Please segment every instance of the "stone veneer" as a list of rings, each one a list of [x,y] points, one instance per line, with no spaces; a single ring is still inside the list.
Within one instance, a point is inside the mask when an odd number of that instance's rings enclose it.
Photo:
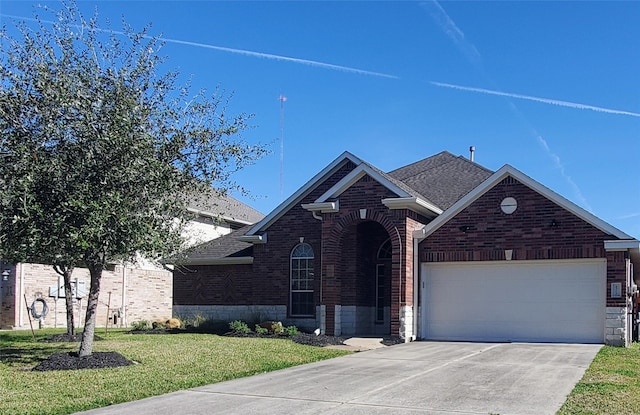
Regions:
[[[605,335],[605,344],[615,346],[621,346],[625,347],[629,345],[629,334],[627,330],[630,325],[628,311],[626,307],[607,307],[606,310]]]

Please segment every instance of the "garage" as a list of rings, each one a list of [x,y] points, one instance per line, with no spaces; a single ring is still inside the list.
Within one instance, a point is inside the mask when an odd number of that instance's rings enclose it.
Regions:
[[[575,260],[495,261],[482,261],[431,263],[423,263],[421,267],[421,299],[420,335],[422,339],[460,341],[603,343],[605,330],[606,282],[606,259],[582,259]]]

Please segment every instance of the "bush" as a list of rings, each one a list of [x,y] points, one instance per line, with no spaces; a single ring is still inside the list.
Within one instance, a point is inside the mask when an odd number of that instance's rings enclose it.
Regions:
[[[256,325],[255,328],[255,332],[258,334],[265,335],[263,334],[268,334],[268,329],[265,328],[259,325]]]
[[[168,329],[177,329],[181,327],[181,322],[179,319],[175,318],[171,318],[165,322],[165,327]]]
[[[283,326],[281,322],[271,321],[267,321],[259,324],[259,326],[265,329],[271,334],[282,334],[284,330]]]
[[[232,332],[240,334],[247,334],[251,333],[251,330],[248,325],[244,322],[240,320],[236,320],[229,323],[229,328],[230,328]]]
[[[139,321],[135,321],[131,323],[132,330],[141,331],[148,330],[152,328],[147,320],[141,320]]]
[[[298,334],[299,332],[298,328],[294,325],[290,325],[292,326],[288,326],[284,327],[284,334],[288,336],[294,336]]]

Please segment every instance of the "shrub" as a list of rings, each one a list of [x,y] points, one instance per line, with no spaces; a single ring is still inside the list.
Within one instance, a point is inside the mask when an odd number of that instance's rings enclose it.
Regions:
[[[165,322],[165,327],[168,329],[177,329],[181,327],[181,322],[179,319],[175,318],[171,318]]]
[[[260,327],[264,328],[269,332],[267,333],[276,334],[282,334],[284,330],[283,326],[281,322],[270,321],[266,321],[259,324]]]
[[[136,321],[132,322],[131,326],[133,330],[140,331],[149,330],[151,327],[148,321],[146,320],[139,320],[141,321]]]
[[[259,325],[256,325],[255,328],[255,332],[262,335],[264,334],[268,334],[268,329],[265,328]]]
[[[293,336],[298,334],[299,332],[298,328],[294,325],[290,325],[292,326],[288,326],[284,327],[284,334],[288,336]]]
[[[251,330],[248,325],[244,322],[240,320],[236,320],[229,323],[229,328],[230,328],[232,332],[240,334],[247,334],[251,332]]]

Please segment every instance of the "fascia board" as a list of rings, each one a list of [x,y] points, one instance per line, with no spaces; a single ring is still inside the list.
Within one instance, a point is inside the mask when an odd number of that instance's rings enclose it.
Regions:
[[[228,223],[235,223],[245,225],[249,225],[253,223],[253,222],[248,221],[240,219],[237,219],[227,215],[222,215],[216,214],[212,212],[191,208],[187,208],[187,212],[193,213],[199,216],[206,217],[214,219],[220,219]]]
[[[387,198],[382,200],[382,203],[390,209],[407,209],[424,214],[429,217],[433,217],[442,213],[442,210],[434,205],[417,197],[405,197],[403,198]]]
[[[254,257],[227,257],[225,258],[221,258],[213,259],[203,258],[193,259],[183,262],[178,263],[178,265],[232,265],[253,264]]]
[[[294,205],[311,191],[321,184],[326,177],[331,174],[346,162],[350,161],[357,165],[363,164],[361,159],[346,151],[337,158],[307,182],[293,194],[279,205],[270,213],[248,230],[245,236],[251,236],[269,226],[283,215]]]
[[[633,239],[632,237],[609,224],[555,192],[511,166],[507,164],[501,168],[470,192],[455,203],[441,215],[428,224],[423,228],[414,232],[413,235],[415,239],[424,239],[434,232],[474,201],[491,189],[506,177],[511,176],[521,183],[557,204],[568,211],[606,233],[622,239]]]
[[[257,235],[248,235],[246,234],[238,237],[237,239],[241,241],[250,243],[257,244],[267,243],[267,233],[263,233],[265,234]]]
[[[604,241],[604,246],[606,251],[619,251],[636,250],[640,250],[640,241],[631,239],[632,240],[610,240]]]
[[[337,200],[335,201],[319,203],[302,204],[301,207],[306,210],[314,212],[329,213],[335,213],[339,211],[339,201]]]
[[[333,186],[329,189],[314,202],[319,203],[325,202],[329,199],[337,197],[366,175],[368,175],[393,192],[400,197],[411,197],[411,195],[406,192],[367,165],[365,164],[361,164]]]

